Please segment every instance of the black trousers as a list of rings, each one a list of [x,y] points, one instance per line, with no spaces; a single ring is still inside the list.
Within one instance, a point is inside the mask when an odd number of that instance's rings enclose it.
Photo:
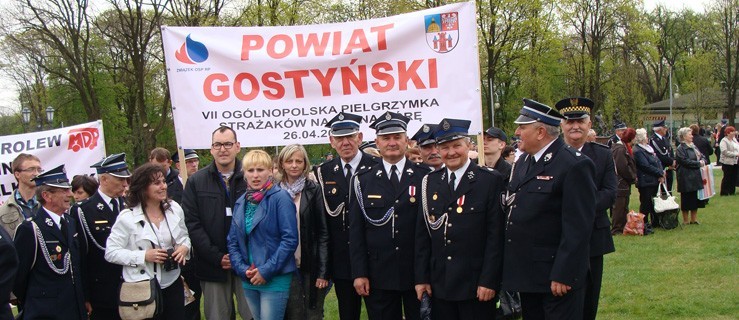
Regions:
[[[720,195],[735,195],[736,191],[737,168],[739,165],[733,165],[721,164],[722,169],[723,173],[723,177],[721,183]]]
[[[420,320],[420,302],[417,298],[416,293],[414,289],[401,291],[370,288],[370,295],[364,298],[369,320]],[[405,317],[402,316],[405,312]]]
[[[168,287],[162,290],[164,306],[163,313],[156,320],[180,320],[185,318],[184,297],[184,288],[181,279],[178,279]]]
[[[195,276],[194,269],[195,264],[192,258],[185,266],[181,266],[181,274],[185,280],[189,287],[194,293],[195,300],[189,304],[185,306],[185,316],[182,320],[200,320],[201,316],[200,303],[202,294],[202,290],[199,279]]]
[[[583,319],[596,319],[598,309],[599,297],[601,289],[603,270],[603,256],[596,256],[594,257],[590,257],[590,266],[586,280],[584,309],[583,314]]]
[[[656,196],[659,185],[655,186],[640,187],[638,188],[639,192],[640,208],[639,207],[640,213],[645,214],[645,224],[649,223],[651,220],[653,225],[655,220],[654,205],[653,198]]]
[[[665,181],[667,188],[671,193],[673,189],[672,186],[673,186],[674,170],[670,169],[669,169],[665,171],[666,173],[666,181]]]
[[[466,300],[462,301],[452,301],[440,299],[432,297],[432,308],[431,315],[433,320],[467,320],[490,319],[495,319],[496,310],[495,309],[495,299],[486,302],[482,302],[477,299]]]
[[[117,307],[115,308],[97,306],[94,304],[92,304],[92,311],[90,315],[90,320],[120,320],[119,312]]]
[[[570,291],[562,297],[555,297],[551,292],[545,293],[520,293],[522,305],[522,311],[523,319],[530,320],[545,320],[557,319],[578,320],[583,319],[583,310],[585,290],[582,288]]]
[[[338,302],[339,312],[339,318],[342,320],[359,320],[361,312],[361,296],[358,295],[353,285],[353,280],[334,279],[334,287]]]

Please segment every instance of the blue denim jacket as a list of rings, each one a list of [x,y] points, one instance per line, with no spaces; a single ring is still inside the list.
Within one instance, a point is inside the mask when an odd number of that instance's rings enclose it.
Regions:
[[[259,271],[263,278],[268,282],[275,276],[282,274],[293,272],[297,269],[294,256],[298,243],[298,235],[295,205],[288,193],[276,185],[267,191],[264,198],[259,204],[253,218],[252,225],[248,239],[246,234],[244,216],[246,202],[244,194],[235,203],[232,222],[227,239],[227,243],[232,269],[242,280],[247,281],[245,272],[249,267],[247,261],[249,250],[255,266]]]

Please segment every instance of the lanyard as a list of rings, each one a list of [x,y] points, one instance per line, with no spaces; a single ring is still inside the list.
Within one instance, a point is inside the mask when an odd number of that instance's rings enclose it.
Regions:
[[[216,173],[219,175],[218,179],[224,188],[226,195],[226,207],[231,207],[230,195],[230,191],[223,178],[223,175],[219,172]],[[235,171],[229,179],[230,180],[235,175]]]

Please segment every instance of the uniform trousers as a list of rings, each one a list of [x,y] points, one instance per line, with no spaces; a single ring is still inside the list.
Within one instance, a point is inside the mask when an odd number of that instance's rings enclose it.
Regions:
[[[245,298],[244,292],[240,278],[236,277],[232,272],[228,272],[226,282],[217,282],[201,281],[201,285],[204,302],[204,310],[205,318],[209,320],[222,320],[233,319],[234,303],[233,299],[234,293],[236,296],[238,312],[243,319],[252,319],[253,317]]]
[[[590,264],[587,277],[585,291],[584,314],[583,319],[590,320],[596,319],[601,288],[603,272],[604,260],[603,255],[600,256],[590,257]]]
[[[659,185],[653,186],[639,187],[638,190],[639,190],[640,208],[639,207],[640,213],[645,215],[644,221],[646,226],[651,220],[653,226],[657,224],[655,222],[654,203],[653,198],[656,196]]]
[[[97,306],[94,304],[92,304],[92,311],[90,315],[90,320],[119,320],[120,318],[119,312],[117,306],[116,308],[104,307]]]
[[[451,301],[432,297],[432,302],[431,315],[433,320],[466,320],[489,319],[495,319],[496,309],[496,299],[491,299],[490,301],[482,302],[477,299],[473,299],[460,301]]]
[[[334,287],[338,302],[339,312],[339,318],[342,320],[359,320],[361,312],[361,297],[356,292],[352,280],[334,279]]]
[[[583,307],[584,303],[585,289],[582,288],[569,291],[565,296],[557,297],[550,292],[544,293],[529,293],[521,292],[522,313],[523,319],[530,320],[550,320],[557,319],[578,320],[583,319]]]
[[[395,290],[385,290],[370,287],[370,295],[364,298],[369,320],[420,320],[420,302],[417,298],[415,290],[405,290],[401,291]],[[402,316],[404,311],[405,317]]]

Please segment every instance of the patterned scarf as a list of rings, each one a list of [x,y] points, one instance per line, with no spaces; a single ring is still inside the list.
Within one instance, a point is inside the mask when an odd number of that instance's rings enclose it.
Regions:
[[[274,185],[272,178],[270,177],[267,181],[262,187],[262,188],[258,190],[248,187],[245,195],[245,199],[249,202],[255,204],[259,204],[264,197],[267,190],[271,189]]]
[[[306,180],[306,176],[301,176],[301,177],[297,179],[294,183],[290,184],[286,181],[288,179],[286,179],[280,183],[280,187],[285,190],[290,194],[291,198],[295,199],[296,195],[300,193],[304,189]]]

